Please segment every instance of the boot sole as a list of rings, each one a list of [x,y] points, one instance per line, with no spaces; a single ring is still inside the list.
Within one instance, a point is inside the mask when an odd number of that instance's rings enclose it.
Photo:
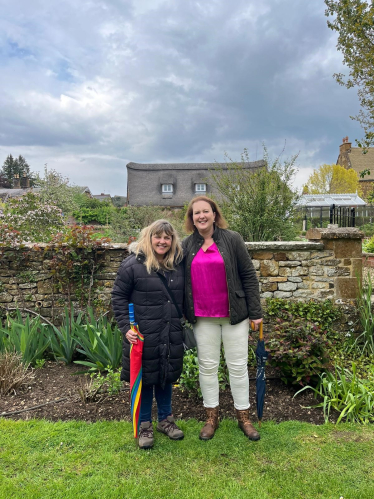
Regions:
[[[147,450],[153,448],[153,446],[154,444],[147,446],[139,446],[139,449],[143,450]]]

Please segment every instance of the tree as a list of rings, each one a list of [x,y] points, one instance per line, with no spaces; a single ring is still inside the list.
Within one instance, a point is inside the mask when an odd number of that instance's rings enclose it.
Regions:
[[[334,20],[326,22],[330,28],[338,33],[337,49],[343,53],[343,62],[349,69],[349,74],[347,78],[341,73],[333,75],[338,83],[348,88],[357,87],[361,109],[358,115],[352,118],[360,123],[365,133],[364,139],[357,141],[358,146],[365,149],[374,143],[374,1],[369,2],[362,0],[324,0],[327,7],[325,12],[327,17],[334,16]]]
[[[226,218],[231,229],[238,231],[246,241],[292,240],[297,232],[294,225],[294,220],[296,205],[299,196],[292,188],[292,183],[296,170],[295,165],[297,154],[281,162],[279,156],[271,163],[266,148],[264,148],[264,155],[265,167],[254,172],[249,169],[243,167],[243,163],[249,162],[248,150],[244,150],[241,163],[234,163],[228,156],[227,171],[219,167],[211,173],[213,180],[223,199],[221,204]]]
[[[40,188],[39,193],[41,201],[47,204],[52,204],[60,208],[64,215],[70,215],[73,211],[78,209],[79,205],[77,198],[80,193],[80,187],[69,185],[69,179],[53,169],[48,170],[47,165],[44,168],[44,175],[43,177],[36,173],[35,184]]]
[[[33,175],[30,171],[30,167],[23,156],[19,155],[19,158],[14,158],[10,153],[7,157],[3,164],[2,168],[0,172],[1,177],[13,188],[14,182],[14,175],[18,174],[21,179],[25,174],[30,180],[30,186],[33,182]]]
[[[33,242],[47,242],[57,233],[63,230],[65,226],[63,217],[61,211],[58,207],[43,202],[38,194],[29,190],[25,195],[17,198],[12,198],[6,202],[0,215],[0,223],[20,232],[20,239],[24,242],[28,241]]]
[[[362,194],[357,173],[352,169],[346,169],[339,165],[334,164],[330,165],[324,164],[313,171],[303,189],[303,194],[325,194],[356,193]]]

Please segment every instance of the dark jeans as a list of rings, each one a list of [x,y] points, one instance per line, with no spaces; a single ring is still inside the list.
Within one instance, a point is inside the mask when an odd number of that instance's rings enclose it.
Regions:
[[[166,383],[163,390],[160,385],[151,385],[142,387],[140,415],[140,423],[145,422],[152,421],[152,415],[153,393],[154,391],[157,404],[158,416],[158,421],[162,421],[172,414],[171,404],[172,390],[172,383]]]

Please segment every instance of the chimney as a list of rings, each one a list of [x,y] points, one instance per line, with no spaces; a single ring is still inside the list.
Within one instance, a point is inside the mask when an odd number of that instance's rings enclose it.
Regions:
[[[340,146],[340,154],[346,153],[347,152],[351,152],[351,142],[349,142],[348,136],[347,136],[342,139],[342,143]]]
[[[20,189],[20,179],[18,174],[16,174],[14,175],[13,188],[16,189]]]
[[[26,172],[24,172],[22,178],[21,177],[20,182],[21,188],[26,189],[30,187],[30,182]]]
[[[105,196],[105,193],[101,193],[101,196]]]

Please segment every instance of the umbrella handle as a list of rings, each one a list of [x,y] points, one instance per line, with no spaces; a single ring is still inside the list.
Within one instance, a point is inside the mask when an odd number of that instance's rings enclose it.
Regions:
[[[259,326],[259,340],[262,341],[263,339],[263,322],[262,320]],[[251,328],[253,332],[255,329],[255,325],[253,321],[251,321]]]

